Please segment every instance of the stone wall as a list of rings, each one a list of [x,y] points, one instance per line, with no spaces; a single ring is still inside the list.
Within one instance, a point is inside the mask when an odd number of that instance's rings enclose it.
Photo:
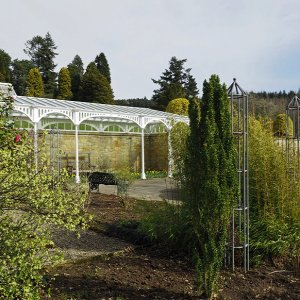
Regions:
[[[100,170],[116,169],[120,167],[130,167],[133,171],[140,172],[141,168],[141,136],[137,134],[103,133],[89,132],[90,133],[80,132],[78,137],[79,139],[79,153],[80,169],[90,169],[90,166]],[[168,164],[168,145],[166,132],[161,134],[145,135],[145,170],[167,170]],[[46,151],[48,156],[56,157],[59,149],[62,167],[69,165],[75,167],[75,134],[71,132],[62,132],[58,135],[47,134],[46,139]]]

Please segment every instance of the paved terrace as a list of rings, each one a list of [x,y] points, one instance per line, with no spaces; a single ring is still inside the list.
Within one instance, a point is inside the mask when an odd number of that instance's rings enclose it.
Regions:
[[[139,199],[150,200],[179,200],[178,190],[176,184],[174,180],[170,178],[154,178],[156,179],[136,180],[130,185],[128,192],[128,196]],[[117,194],[117,187],[110,185],[111,186],[100,185],[100,193],[109,194]]]

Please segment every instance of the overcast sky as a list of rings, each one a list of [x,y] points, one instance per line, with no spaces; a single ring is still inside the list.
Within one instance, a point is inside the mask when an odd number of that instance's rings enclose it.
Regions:
[[[151,98],[156,87],[151,78],[158,79],[164,70],[168,68],[170,57],[175,56],[179,59],[187,59],[186,67],[192,68],[191,74],[195,77],[201,91],[204,78],[209,78],[211,74],[218,74],[223,82],[229,85],[234,77],[245,90],[261,91],[298,90],[300,85],[300,0],[294,0],[83,0],[3,0],[1,4],[1,15],[0,22],[1,34],[0,49],[4,50],[14,59],[28,58],[24,52],[25,42],[37,35],[45,36],[49,31],[57,47],[58,54],[55,61],[58,70],[71,62],[76,54],[81,57],[85,65],[94,60],[95,56],[101,52],[105,54],[111,69],[112,85],[116,99],[146,97]]]

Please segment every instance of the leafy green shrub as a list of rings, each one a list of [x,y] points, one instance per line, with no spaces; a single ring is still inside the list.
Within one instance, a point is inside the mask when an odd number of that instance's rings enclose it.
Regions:
[[[187,99],[183,98],[176,98],[178,99],[174,99],[169,102],[166,108],[166,112],[167,112],[180,115],[186,115],[187,117],[188,113],[189,102]]]
[[[285,150],[277,144],[273,136],[272,128],[251,117],[249,119],[249,167],[251,171],[250,182],[250,196],[253,218],[259,217],[285,219],[287,216],[295,218],[300,216],[299,193],[300,184],[298,176],[288,176],[290,170],[287,162]],[[296,167],[297,157],[291,157],[296,161],[290,163]]]
[[[128,189],[129,187],[132,183],[135,178],[133,174],[131,173],[129,168],[123,167],[122,168],[118,168],[114,173],[115,176],[117,181],[117,195],[123,198],[127,198],[128,194]]]
[[[275,258],[284,258],[291,262],[295,266],[293,267],[299,268],[300,249],[300,220],[291,222],[291,223],[286,220],[282,221],[282,220],[266,218],[257,220],[251,223],[251,245],[254,256],[254,260],[258,256],[262,258],[268,258],[272,260]]]
[[[280,137],[284,137],[287,135],[287,128],[290,137],[294,136],[293,135],[293,123],[291,118],[289,116],[289,121],[288,128],[287,127],[286,116],[286,114],[278,114],[275,119],[273,123],[273,131],[275,136]]]
[[[75,230],[86,227],[89,217],[85,211],[85,207],[87,199],[87,187],[77,186],[71,189],[67,181],[68,175],[63,173],[59,181],[53,179],[45,160],[40,156],[38,168],[35,167],[34,158],[33,140],[26,131],[20,132],[13,129],[11,124],[7,118],[14,100],[1,94],[0,120],[0,216],[0,299],[39,299],[39,292],[44,287],[43,278],[43,269],[45,265],[53,263],[57,260],[58,256],[50,254],[48,246],[52,244],[51,237],[51,232],[54,226],[62,226],[70,230]]]
[[[184,253],[192,257],[194,246],[193,233],[191,221],[184,207],[180,205],[176,205],[163,201],[165,202],[151,203],[151,206],[147,206],[147,211],[144,211],[144,217],[139,226],[139,230],[148,236],[150,240],[158,242],[165,245],[166,249],[170,252],[174,253]]]
[[[146,177],[147,179],[156,178],[163,178],[167,177],[167,171],[165,170],[146,170],[145,175],[146,173]]]
[[[171,145],[172,149],[173,165],[172,167],[173,177],[181,183],[184,179],[184,166],[187,155],[187,141],[190,131],[189,126],[184,123],[180,122],[175,124],[172,128],[171,133]]]
[[[167,177],[167,171],[165,170],[146,170],[145,173],[147,179],[156,178],[163,178]],[[131,172],[131,177],[134,179],[140,179],[141,177],[141,176],[140,172]]]
[[[300,178],[299,169],[293,168],[292,174],[288,164],[285,151],[275,140],[270,123],[263,123],[250,116],[249,121],[249,168],[251,171],[250,181],[251,225],[251,245],[255,255],[271,258],[281,256],[286,256],[293,260],[299,257],[300,252],[299,233],[300,207]],[[298,158],[295,156],[290,156],[290,163],[293,167],[297,165]]]

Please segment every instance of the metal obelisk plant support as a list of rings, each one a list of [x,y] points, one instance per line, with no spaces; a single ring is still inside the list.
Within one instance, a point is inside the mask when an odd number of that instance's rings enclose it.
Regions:
[[[287,106],[286,109],[286,135],[285,133],[286,139],[286,155],[288,166],[289,171],[289,175],[293,178],[299,174],[300,162],[299,164],[300,154],[300,99],[296,96],[294,96]],[[292,120],[293,128],[290,128],[290,120]],[[291,158],[296,157],[296,160]],[[297,162],[295,165],[295,161]]]
[[[248,94],[237,84],[235,77],[234,80],[227,90],[230,101],[231,116],[232,122],[232,133],[235,137],[237,148],[237,172],[240,194],[232,210],[232,216],[230,234],[228,241],[229,251],[228,256],[228,260],[234,270],[237,263],[237,257],[243,257],[243,266],[245,271],[249,270],[249,185],[248,152]]]

